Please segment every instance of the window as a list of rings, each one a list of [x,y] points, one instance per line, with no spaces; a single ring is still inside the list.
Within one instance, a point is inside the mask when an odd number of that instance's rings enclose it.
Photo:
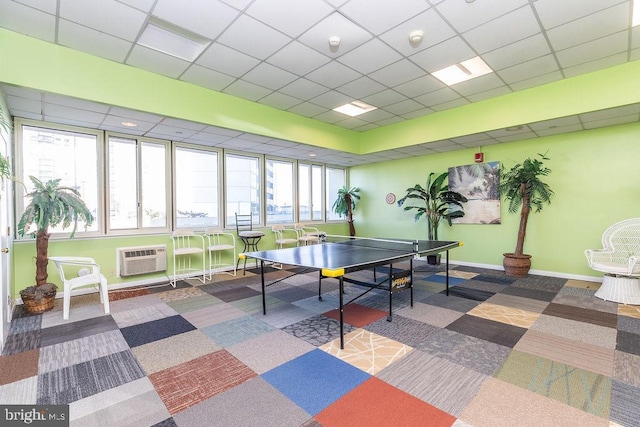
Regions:
[[[95,232],[99,230],[103,219],[100,200],[102,200],[100,173],[99,152],[102,140],[99,132],[67,128],[62,126],[50,126],[46,128],[30,125],[28,121],[23,122],[17,121],[18,136],[21,146],[19,152],[21,161],[21,180],[27,187],[26,191],[31,191],[33,186],[29,176],[33,176],[44,182],[53,179],[60,179],[60,185],[70,187],[78,191],[80,196],[96,219],[86,231]],[[23,197],[17,197],[16,201],[19,218],[24,210],[24,201]],[[63,231],[61,226],[49,228],[51,233],[59,233]],[[77,234],[85,232],[85,224],[79,223]]]
[[[252,215],[254,224],[260,224],[261,212],[261,192],[260,159],[257,157],[245,156],[237,154],[231,154],[227,153],[225,156],[226,188],[226,223],[229,225],[235,225],[235,213]]]
[[[219,216],[219,183],[218,152],[209,150],[199,149],[182,146],[177,146],[174,152],[175,160],[175,184],[176,228],[203,228],[220,225]]]
[[[326,201],[325,205],[327,210],[326,215],[327,220],[337,220],[341,218],[333,211],[332,207],[337,197],[337,193],[339,189],[346,185],[346,171],[342,169],[327,167],[326,170]]]
[[[268,224],[293,223],[294,219],[293,204],[294,187],[293,184],[293,163],[290,161],[267,159],[266,164],[266,210]]]
[[[318,165],[299,164],[299,221],[322,221],[322,166]]]
[[[168,179],[167,169],[168,143],[109,135],[108,144],[109,230],[136,230],[142,228],[168,228]]]

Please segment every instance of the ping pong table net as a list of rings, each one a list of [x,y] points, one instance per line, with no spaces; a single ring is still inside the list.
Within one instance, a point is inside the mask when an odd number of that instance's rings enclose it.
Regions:
[[[323,242],[351,246],[355,249],[358,247],[363,247],[396,251],[406,253],[411,253],[416,252],[418,243],[416,241],[408,240],[397,240],[377,238],[369,238],[344,236],[326,235],[323,240]]]

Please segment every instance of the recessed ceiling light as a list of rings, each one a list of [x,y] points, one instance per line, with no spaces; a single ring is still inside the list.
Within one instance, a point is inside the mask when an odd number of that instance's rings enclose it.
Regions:
[[[156,18],[151,18],[139,39],[138,44],[175,57],[189,61],[195,60],[210,44],[211,40],[205,38],[180,27]]]
[[[521,125],[516,125],[518,126],[511,126],[506,128],[505,130],[508,131],[512,132],[515,131],[519,131],[525,128]]]
[[[316,153],[309,153],[308,156],[311,157],[316,157]]]
[[[137,123],[124,121],[125,122],[121,122],[121,125],[127,127],[136,127],[138,126]]]
[[[349,116],[354,117],[373,110],[378,108],[370,105],[360,101],[354,101],[339,107],[333,109],[333,110]]]
[[[432,73],[434,76],[449,86],[487,74],[492,72],[491,68],[479,57],[475,57],[454,65],[445,68]]]
[[[640,25],[640,0],[634,0],[632,8],[633,12],[632,17],[632,26],[636,26]]]

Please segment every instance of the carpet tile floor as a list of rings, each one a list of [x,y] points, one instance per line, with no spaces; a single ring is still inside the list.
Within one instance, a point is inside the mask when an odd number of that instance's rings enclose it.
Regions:
[[[504,276],[504,272],[452,265],[449,295],[445,292],[443,269],[415,261],[413,307],[409,291],[393,295],[393,313],[389,322],[389,296],[381,290],[373,290],[344,307],[344,350],[340,346],[337,280],[324,279],[319,300],[317,272],[300,274],[292,267],[268,271],[266,300],[267,314],[263,314],[260,276],[253,269],[237,276],[216,275],[204,285],[196,280],[180,281],[175,289],[165,283],[134,290],[110,291],[111,313],[105,316],[96,294],[72,297],[70,321],[63,321],[61,300],[48,312],[30,316],[17,307],[0,360],[0,404],[68,404],[71,426],[328,426],[453,426],[457,427],[508,426],[640,426],[640,308],[596,299],[597,283],[531,275],[521,280]],[[346,284],[343,299],[349,301],[357,297],[363,288]],[[361,271],[353,277],[360,281],[373,277],[373,271]]]

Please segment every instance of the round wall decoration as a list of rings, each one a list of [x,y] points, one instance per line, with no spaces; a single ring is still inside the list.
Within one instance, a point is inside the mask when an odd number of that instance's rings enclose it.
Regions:
[[[391,193],[388,193],[385,198],[385,199],[388,204],[392,204],[395,202],[396,198],[395,194]]]

